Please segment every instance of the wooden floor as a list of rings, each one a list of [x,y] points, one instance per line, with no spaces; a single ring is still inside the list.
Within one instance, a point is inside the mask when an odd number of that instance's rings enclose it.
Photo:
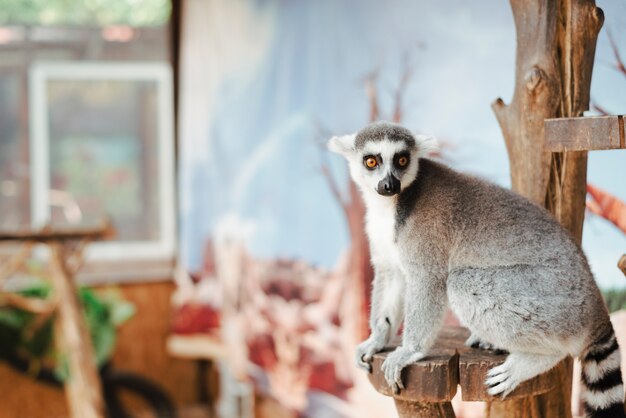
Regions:
[[[213,418],[207,408],[200,406],[191,406],[183,408],[179,412],[178,418]]]
[[[210,413],[208,409],[202,406],[187,406],[177,411],[177,418],[213,418]],[[132,411],[133,416],[139,418],[153,418],[154,414],[147,412],[143,414],[140,412]]]

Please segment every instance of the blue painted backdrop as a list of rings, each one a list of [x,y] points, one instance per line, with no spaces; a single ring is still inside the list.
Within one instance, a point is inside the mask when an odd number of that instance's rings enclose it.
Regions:
[[[214,2],[210,13],[195,18],[206,20],[204,52],[206,68],[196,69],[196,83],[183,86],[182,97],[204,94],[206,106],[182,107],[200,128],[182,131],[180,161],[180,234],[182,262],[193,271],[201,264],[203,244],[221,227],[234,228],[246,234],[249,249],[255,256],[299,258],[331,268],[348,244],[346,221],[319,169],[324,158],[328,158],[340,186],[347,183],[343,162],[320,151],[319,141],[330,134],[350,133],[368,122],[368,104],[363,77],[378,70],[382,113],[392,111],[392,92],[408,59],[414,70],[414,78],[406,90],[404,124],[417,131],[435,135],[445,141],[448,160],[457,169],[477,174],[509,186],[508,163],[502,135],[489,104],[498,96],[509,102],[513,90],[515,41],[514,25],[508,2],[487,0],[473,1],[365,1],[332,0],[312,2],[287,1]],[[604,220],[589,216],[584,230],[584,245],[599,283],[605,287],[626,284],[614,263],[626,249],[626,237]],[[600,36],[592,88],[592,100],[615,113],[626,113],[626,78],[611,67],[615,61],[604,29]],[[622,151],[592,153],[589,165],[589,181],[626,200],[626,153]],[[626,56],[626,2],[615,0],[597,1],[607,14],[606,23]]]

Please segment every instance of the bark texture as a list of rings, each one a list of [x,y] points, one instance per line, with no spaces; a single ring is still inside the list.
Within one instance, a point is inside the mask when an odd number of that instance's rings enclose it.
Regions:
[[[517,35],[516,84],[512,102],[508,105],[498,98],[492,106],[504,135],[509,156],[513,189],[540,205],[546,206],[580,243],[585,209],[587,151],[551,154],[544,147],[544,119],[581,116],[589,107],[590,86],[597,36],[603,22],[603,13],[592,0],[511,0]],[[571,358],[557,366],[562,378],[562,386],[535,399],[492,405],[491,417],[571,417],[570,399],[571,395]]]
[[[65,354],[67,360],[69,375],[65,388],[70,411],[73,418],[104,418],[104,404],[102,398],[102,390],[95,360],[95,355],[89,333],[85,322],[82,313],[76,287],[66,265],[63,245],[59,243],[51,243],[51,263],[53,268],[52,281],[55,294],[59,301],[57,316],[55,323],[55,338],[60,352]]]

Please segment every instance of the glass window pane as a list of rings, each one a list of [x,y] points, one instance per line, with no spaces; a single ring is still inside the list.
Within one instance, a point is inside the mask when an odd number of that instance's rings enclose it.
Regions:
[[[0,69],[0,228],[15,228],[16,226],[28,224],[29,217],[28,167],[27,163],[28,153],[27,143],[23,139],[25,132],[23,132],[24,120],[23,108],[25,91],[20,74],[16,71]]]
[[[50,151],[50,198],[52,222],[93,222],[108,214],[113,218],[118,231],[117,239],[123,241],[154,240],[159,238],[159,217],[157,111],[157,83],[153,81],[130,81],[52,80],[47,83]]]

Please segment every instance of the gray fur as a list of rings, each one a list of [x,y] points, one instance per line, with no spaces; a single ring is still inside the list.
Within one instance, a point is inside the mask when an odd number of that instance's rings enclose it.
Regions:
[[[359,173],[359,149],[381,140],[381,136],[396,137],[397,126],[383,123],[367,127],[356,135],[353,158],[348,154],[352,176],[361,187],[368,210],[366,219],[375,272],[370,323],[372,335],[357,348],[357,364],[370,370],[372,355],[386,345],[404,320],[403,344],[388,356],[382,367],[388,383],[396,390],[402,389],[401,371],[404,366],[423,357],[432,346],[448,305],[473,335],[467,342],[510,352],[506,362],[490,371],[486,382],[492,395],[506,395],[520,383],[550,369],[567,355],[577,356],[591,351],[610,325],[608,312],[581,248],[548,212],[513,192],[474,177],[459,173],[437,162],[420,157],[415,178],[406,180],[400,195],[385,198],[373,192]],[[392,228],[392,239],[386,241],[384,232]]]
[[[408,146],[413,147],[415,146],[415,139],[411,131],[399,125],[387,122],[380,121],[369,125],[357,133],[355,141],[355,146],[357,150],[362,149],[366,142],[375,142],[383,140],[386,138],[392,141],[404,141]]]

